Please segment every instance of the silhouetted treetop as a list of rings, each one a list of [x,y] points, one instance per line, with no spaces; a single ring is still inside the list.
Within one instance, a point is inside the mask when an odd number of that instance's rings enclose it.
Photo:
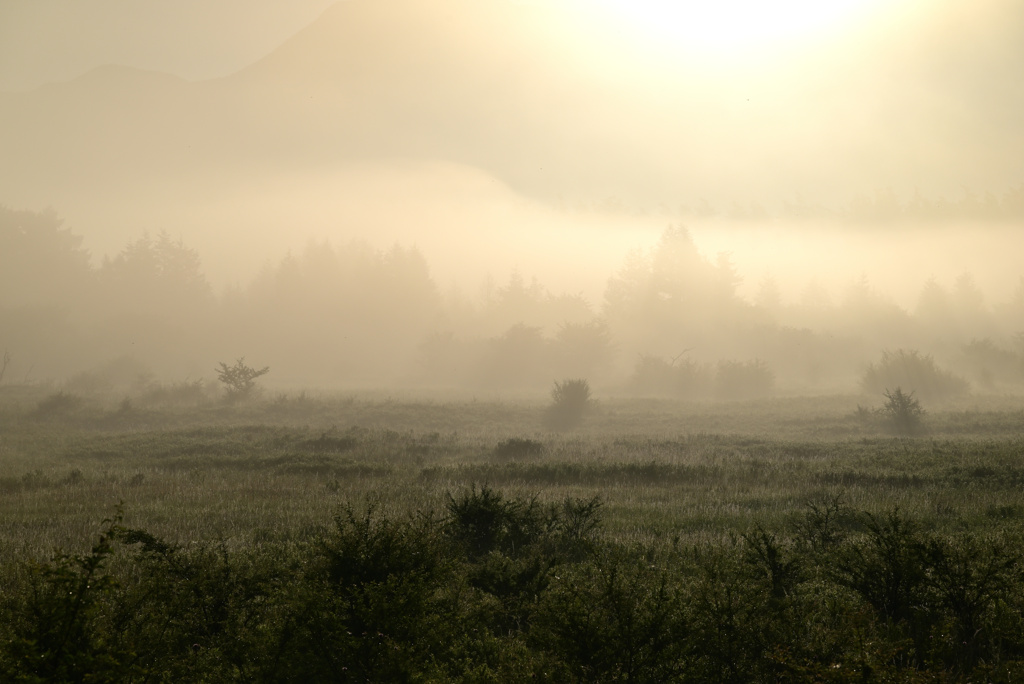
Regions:
[[[160,231],[155,239],[148,234],[131,242],[115,257],[105,259],[99,273],[108,301],[119,311],[137,313],[182,313],[193,311],[212,302],[212,290],[202,270],[200,258],[197,251],[186,246],[181,239],[173,240],[166,231]]]
[[[78,300],[90,278],[89,254],[82,246],[82,238],[62,226],[63,222],[54,211],[36,212],[10,209],[0,205],[0,306],[66,305]]]

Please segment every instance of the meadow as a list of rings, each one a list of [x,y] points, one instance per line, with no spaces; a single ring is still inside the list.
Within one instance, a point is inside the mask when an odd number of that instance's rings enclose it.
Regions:
[[[900,436],[883,416],[861,406],[874,398],[842,396],[713,403],[601,398],[578,429],[556,433],[543,427],[544,402],[525,398],[439,399],[293,393],[234,403],[183,388],[149,399],[88,398],[6,386],[0,394],[0,549],[1,671],[11,681],[302,681],[778,681],[1011,681],[1024,675],[1024,590],[1020,549],[1024,534],[1024,404],[1011,397],[972,397],[928,410],[916,434]]]

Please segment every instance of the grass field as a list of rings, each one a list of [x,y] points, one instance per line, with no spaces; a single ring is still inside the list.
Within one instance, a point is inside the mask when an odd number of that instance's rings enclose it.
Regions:
[[[418,514],[454,515],[453,501],[485,491],[498,492],[505,500],[554,507],[565,501],[599,500],[601,520],[592,540],[601,550],[580,568],[603,567],[601,559],[624,553],[633,558],[734,549],[737,560],[756,552],[760,533],[804,566],[798,585],[807,591],[832,560],[812,572],[809,526],[823,510],[843,511],[838,531],[855,547],[873,539],[869,521],[895,516],[911,525],[923,545],[937,539],[1000,539],[998,550],[1024,535],[1024,400],[982,397],[927,412],[921,431],[911,437],[896,436],[882,416],[857,410],[864,397],[789,398],[746,403],[696,404],[648,400],[601,400],[578,431],[552,434],[542,427],[543,404],[526,401],[447,401],[290,395],[231,405],[212,399],[178,405],[53,399],[25,389],[4,388],[0,398],[0,562],[7,609],[17,612],[32,561],[45,564],[58,552],[88,554],[106,520],[121,506],[123,528],[141,530],[177,548],[221,548],[225,554],[286,554],[331,535],[341,511],[372,508],[389,520],[411,520]],[[996,648],[1002,675],[996,676],[990,656],[924,652],[913,616],[881,613],[872,617],[872,633],[883,643],[872,656],[872,671],[904,682],[940,672],[953,679],[1012,677],[1020,645]],[[782,676],[764,662],[788,667],[787,675],[812,681],[857,674],[819,654],[789,658],[760,652],[750,669],[716,670],[715,678],[737,681]],[[492,658],[479,680],[536,676],[554,656],[537,657],[526,626],[494,636],[520,639],[505,656],[523,667]],[[621,664],[606,670],[560,654],[556,659],[562,675],[581,681],[627,679]],[[1012,556],[1000,603],[1008,612],[1021,595],[1018,555]],[[700,680],[708,673],[705,660],[676,657],[690,664],[669,678]],[[218,670],[213,680],[288,679]],[[449,664],[431,676],[436,679],[475,679]],[[633,680],[656,681],[666,670],[635,670]],[[928,628],[941,631],[942,618],[934,618]],[[849,615],[863,615],[851,598]],[[834,580],[850,591],[857,582]]]

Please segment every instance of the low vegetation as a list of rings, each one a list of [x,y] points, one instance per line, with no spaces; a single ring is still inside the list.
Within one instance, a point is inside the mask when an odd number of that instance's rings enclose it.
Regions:
[[[865,372],[862,381],[862,387],[866,392],[874,394],[885,392],[892,387],[901,387],[920,396],[935,399],[941,399],[964,394],[970,389],[967,381],[941,368],[930,355],[922,354],[915,350],[898,349],[894,352],[884,351],[878,364],[871,364]]]
[[[932,410],[913,432],[896,436],[881,409],[862,421],[849,397],[710,405],[603,398],[579,427],[567,435],[544,426],[549,406],[524,404],[437,404],[299,395],[228,404],[142,406],[80,398],[74,410],[35,419],[42,398],[2,393],[0,402],[0,679],[7,681],[516,681],[1013,681],[1024,676],[1024,470],[1019,463],[1021,407],[1008,400]],[[885,406],[913,412],[916,396],[896,388]]]
[[[589,382],[584,379],[567,379],[560,383],[556,381],[551,393],[551,402],[545,414],[545,423],[547,427],[556,430],[566,430],[578,427],[593,406]]]
[[[259,369],[246,365],[244,357],[236,360],[235,365],[229,366],[225,362],[220,362],[219,367],[216,371],[220,382],[224,384],[228,400],[242,400],[250,398],[256,394],[258,389],[256,380],[270,372],[269,366]]]

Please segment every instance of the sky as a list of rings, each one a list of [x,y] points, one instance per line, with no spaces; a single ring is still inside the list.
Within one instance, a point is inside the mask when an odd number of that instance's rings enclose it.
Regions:
[[[385,255],[396,245],[418,249],[445,301],[484,309],[506,282],[534,283],[555,295],[581,296],[595,314],[670,228],[684,226],[707,262],[734,265],[738,295],[751,304],[778,291],[789,324],[830,331],[830,304],[879,300],[913,313],[928,283],[935,292],[979,292],[992,312],[1024,311],[1020,256],[1024,248],[1024,7],[1019,0],[344,0],[0,0],[0,207],[37,212],[50,208],[83,243],[95,268],[114,263],[132,242],[164,232],[198,253],[203,273],[225,302],[266,280],[275,265],[360,242]],[[620,361],[692,346],[664,336],[652,318],[650,340],[625,341]],[[898,342],[881,323],[843,367],[846,374]],[[1024,321],[1006,320],[978,330],[1008,349]],[[973,330],[945,331],[934,347],[952,354]],[[706,361],[730,351],[708,344]],[[673,309],[684,329],[691,311]],[[152,293],[131,291],[143,308]]]
[[[709,200],[721,213],[752,204],[776,211],[783,202],[805,201],[842,209],[854,198],[892,189],[899,197],[960,198],[966,190],[1001,194],[1024,183],[1024,11],[1017,0],[900,0],[667,2],[663,0],[552,0],[434,1],[226,0],[0,0],[0,93],[16,91],[0,144],[23,155],[0,172],[1,203],[20,208],[54,208],[100,258],[144,231],[167,230],[202,249],[216,281],[244,278],[261,263],[310,237],[342,240],[354,237],[419,244],[448,276],[463,263],[477,267],[463,282],[479,281],[490,270],[499,281],[513,268],[554,281],[578,237],[590,229],[606,237],[588,243],[587,290],[598,298],[603,281],[628,249],[651,244],[669,221],[686,220],[706,252],[731,251],[752,285],[763,272],[792,272],[817,249],[836,251],[828,238],[772,226],[773,243],[787,247],[766,257],[765,231],[715,224],[678,210]],[[914,280],[898,288],[868,242],[846,251],[859,261],[821,267],[839,290],[843,281],[864,274],[907,300],[928,275],[955,277],[950,253],[976,269],[993,247],[959,225],[942,254],[915,265]],[[179,76],[195,88],[110,70],[21,97],[22,91],[76,79],[103,65],[121,65]],[[994,287],[1016,282],[1011,266],[985,272]],[[909,243],[889,254],[921,255],[920,244]],[[243,256],[235,248],[239,236],[256,236]],[[495,262],[465,258],[487,252]],[[571,287],[576,272],[554,286]],[[594,206],[612,209],[595,218]]]
[[[287,38],[316,18],[334,0],[213,0],[11,0],[0,0],[0,91],[29,89],[49,82],[69,80],[101,65],[117,64],[170,73],[193,81],[231,74],[271,51]]]

